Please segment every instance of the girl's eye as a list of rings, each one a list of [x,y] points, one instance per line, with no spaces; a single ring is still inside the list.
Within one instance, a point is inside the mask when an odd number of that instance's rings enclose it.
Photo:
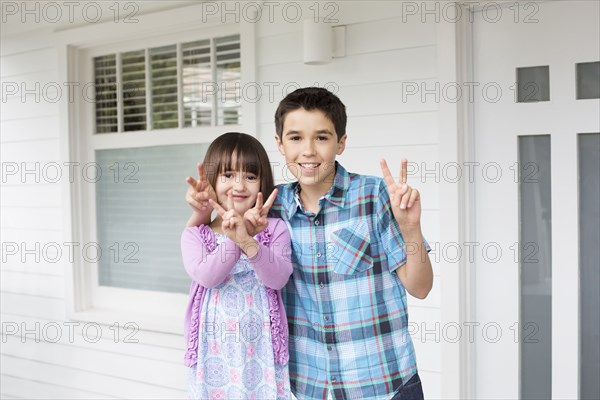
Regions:
[[[248,175],[246,178],[247,180],[251,181],[255,181],[259,178],[257,176],[253,175]]]
[[[224,178],[229,179],[231,179],[233,176],[233,174],[229,172],[226,172],[222,174]]]

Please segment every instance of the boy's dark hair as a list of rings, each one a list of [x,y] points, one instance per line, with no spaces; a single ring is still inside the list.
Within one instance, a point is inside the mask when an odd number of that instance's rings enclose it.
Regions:
[[[206,153],[204,160],[204,168],[209,182],[215,189],[219,173],[227,171],[234,171],[241,170],[255,174],[260,180],[260,189],[265,199],[269,196],[274,189],[274,181],[271,166],[266,151],[260,142],[252,136],[244,133],[234,132],[228,132],[215,139],[210,145]],[[234,154],[236,157],[236,165],[232,165],[232,161]]]
[[[328,119],[331,120],[335,128],[338,140],[345,134],[346,128],[347,118],[345,106],[337,96],[326,89],[317,87],[307,87],[298,89],[289,94],[280,102],[275,114],[275,123],[277,135],[282,138],[284,122],[287,114],[292,111],[303,108],[308,111],[317,110],[323,112]]]

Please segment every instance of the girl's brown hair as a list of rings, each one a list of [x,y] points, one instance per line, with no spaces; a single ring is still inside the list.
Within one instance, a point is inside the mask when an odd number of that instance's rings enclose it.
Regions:
[[[219,174],[226,171],[235,171],[240,170],[255,174],[260,181],[260,189],[265,199],[269,196],[274,189],[274,181],[271,166],[266,151],[260,142],[252,136],[244,133],[234,132],[228,132],[215,139],[210,145],[206,153],[204,160],[204,167],[209,183],[215,188]],[[232,161],[235,154],[236,165],[232,165]]]

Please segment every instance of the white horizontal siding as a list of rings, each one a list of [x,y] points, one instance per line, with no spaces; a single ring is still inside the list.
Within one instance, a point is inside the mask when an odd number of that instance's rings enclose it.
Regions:
[[[155,383],[139,382],[108,374],[102,374],[81,369],[65,367],[54,363],[50,363],[19,357],[15,357],[2,354],[0,361],[3,365],[3,370],[14,371],[26,371],[31,380],[56,385],[57,389],[62,388],[81,390],[106,395],[110,392],[113,397],[132,399],[180,399],[185,398],[185,392],[160,385]],[[113,362],[105,366],[105,371],[110,371],[109,365],[112,366]],[[20,397],[21,393],[12,393]]]
[[[2,143],[6,144],[10,142],[35,140],[56,139],[59,137],[59,121],[57,115],[45,116],[37,116],[33,115],[25,119],[2,120]]]
[[[176,391],[181,389],[185,375],[181,357],[172,357],[168,362],[145,356],[124,354],[125,349],[136,344],[120,342],[116,343],[112,342],[111,349],[106,346],[111,340],[103,341],[104,348],[99,348],[93,343],[88,343],[84,340],[76,341],[88,344],[86,346],[69,343],[53,343],[40,340],[31,333],[25,339],[13,336],[5,336],[3,345],[4,349],[3,354],[15,358],[25,359],[47,364],[52,364],[66,368],[109,376],[120,379],[162,387]],[[45,335],[53,341],[56,330],[52,327],[48,327]],[[90,327],[88,340],[96,341],[96,334],[94,329]],[[170,370],[179,370],[181,374],[174,374],[164,373]],[[104,332],[112,337],[112,330]],[[63,333],[67,336],[68,332],[65,326]],[[106,390],[104,394],[111,394],[110,390]],[[153,349],[147,349],[149,353]],[[107,369],[108,364],[112,367]]]
[[[411,23],[410,18],[406,18],[406,22],[401,19],[404,5],[399,1],[349,1],[347,2],[330,2],[336,3],[334,8],[327,6],[327,2],[321,2],[318,15],[321,18],[328,18],[334,25],[367,23],[373,21],[379,21],[389,19],[393,17],[400,18],[400,23]],[[267,11],[257,25],[257,37],[275,36],[293,32],[301,29],[303,19],[313,19],[315,16],[315,10],[309,7],[314,7],[314,2],[295,2],[301,8],[300,15],[296,17],[295,9],[290,8],[289,12],[284,12],[283,7],[283,3],[279,3],[279,7],[274,7],[273,18],[269,20]],[[403,38],[396,38],[394,39],[400,40]],[[433,24],[426,24],[430,26]]]
[[[45,70],[52,70],[57,66],[58,60],[56,51],[52,48],[45,48],[34,51],[29,51],[12,54],[3,55],[0,59],[0,69],[3,79],[11,78],[18,75],[34,73]],[[40,60],[44,60],[44,62],[40,64]]]
[[[3,143],[2,149],[0,151],[0,155],[4,163],[15,162],[19,164],[24,163],[31,163],[27,170],[34,169],[33,163],[56,162],[60,160],[59,147],[57,138],[47,138],[49,139],[27,140]],[[25,175],[26,182],[34,179],[34,175]],[[10,174],[6,182],[10,182],[11,176]],[[40,163],[40,171],[43,166]]]
[[[37,208],[13,207],[2,208],[0,215],[2,221],[0,226],[3,228],[10,228],[51,230],[62,229],[61,209],[56,207],[45,207],[41,205]]]
[[[0,273],[0,290],[3,292],[8,292],[25,295],[40,296],[57,299],[64,299],[65,286],[64,283],[64,276],[34,272],[23,272],[14,270],[10,271],[2,270]]]
[[[61,204],[61,200],[60,185],[48,183],[44,184],[36,184],[33,178],[30,176],[23,180],[29,180],[31,184],[8,185],[4,185],[0,197],[0,204],[2,208],[7,207],[26,207],[26,208],[43,206],[53,208],[59,208]]]
[[[16,399],[20,398],[31,399],[71,399],[75,400],[88,398],[103,399],[114,399],[119,397],[108,396],[86,390],[80,390],[65,386],[60,386],[55,383],[50,384],[42,382],[13,376],[9,374],[1,374],[0,379],[2,399]],[[20,397],[15,397],[17,392]]]
[[[64,299],[49,297],[38,295],[23,294],[12,292],[13,288],[7,290],[3,290],[0,294],[0,298],[2,302],[0,306],[0,314],[13,314],[31,317],[47,318],[58,321],[64,321],[66,318],[66,307]]]
[[[275,65],[258,68],[258,80],[266,89],[269,82],[274,87],[275,97],[280,99],[290,88],[316,85],[338,88],[336,95],[342,98],[349,114],[355,116],[401,113],[421,111],[429,111],[437,109],[434,96],[426,97],[424,103],[419,96],[406,96],[405,102],[401,92],[408,84],[419,83],[434,78],[435,60],[435,47],[420,48],[394,51],[374,55],[354,56],[338,59],[330,64],[322,66],[323,70],[316,73],[307,68],[316,68],[299,63]],[[270,103],[268,96],[264,95],[259,103],[259,123],[272,121],[279,99]]]
[[[139,329],[134,325],[127,325],[130,321],[117,319],[110,325],[104,325],[100,327],[99,335],[96,335],[95,324],[90,322],[76,321],[64,322],[42,317],[31,317],[8,313],[4,313],[1,318],[3,335],[12,336],[18,341],[24,342],[28,339],[35,339],[33,335],[24,335],[24,329],[33,330],[37,329],[41,332],[38,336],[40,340],[55,343],[110,353],[114,353],[151,360],[179,364],[182,358],[181,349],[182,339],[181,335],[166,335]]]
[[[17,167],[17,173],[4,176],[0,193],[0,223],[4,258],[0,266],[0,319],[2,323],[2,344],[0,352],[0,393],[2,398],[78,398],[185,398],[185,369],[183,365],[184,342],[182,336],[139,330],[133,337],[139,343],[124,343],[125,336],[132,332],[123,329],[124,324],[136,321],[118,321],[120,328],[115,342],[116,331],[103,324],[101,340],[92,344],[82,332],[83,322],[76,326],[71,341],[67,320],[66,266],[70,258],[64,245],[69,227],[63,227],[64,200],[62,186],[68,178],[69,169],[63,163],[71,160],[63,159],[60,148],[67,132],[60,129],[59,102],[54,102],[56,91],[43,91],[44,85],[63,87],[62,96],[67,96],[66,86],[59,82],[57,51],[52,47],[2,55],[0,62],[2,83],[33,91],[39,82],[40,98],[36,98],[33,94],[10,96],[3,102],[0,117],[0,156],[5,172]],[[63,253],[57,260],[55,252],[30,254],[23,250],[42,249],[49,244],[60,244]],[[59,163],[62,176],[54,183],[54,175],[45,175],[45,167],[51,163]],[[56,325],[62,329],[59,340],[54,339]],[[17,246],[17,254],[8,254],[9,246]],[[81,170],[76,169],[74,179],[82,179]],[[51,102],[44,98],[44,93],[50,97]],[[184,310],[173,310],[182,315]]]

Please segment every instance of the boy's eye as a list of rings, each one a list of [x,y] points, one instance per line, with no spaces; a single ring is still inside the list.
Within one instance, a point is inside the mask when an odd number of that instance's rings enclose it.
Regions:
[[[330,138],[329,137],[325,135],[320,135],[322,136],[318,136],[317,139],[321,141],[326,141]]]
[[[298,136],[291,136],[290,135],[289,140],[294,141],[299,141],[300,139],[300,137]]]

